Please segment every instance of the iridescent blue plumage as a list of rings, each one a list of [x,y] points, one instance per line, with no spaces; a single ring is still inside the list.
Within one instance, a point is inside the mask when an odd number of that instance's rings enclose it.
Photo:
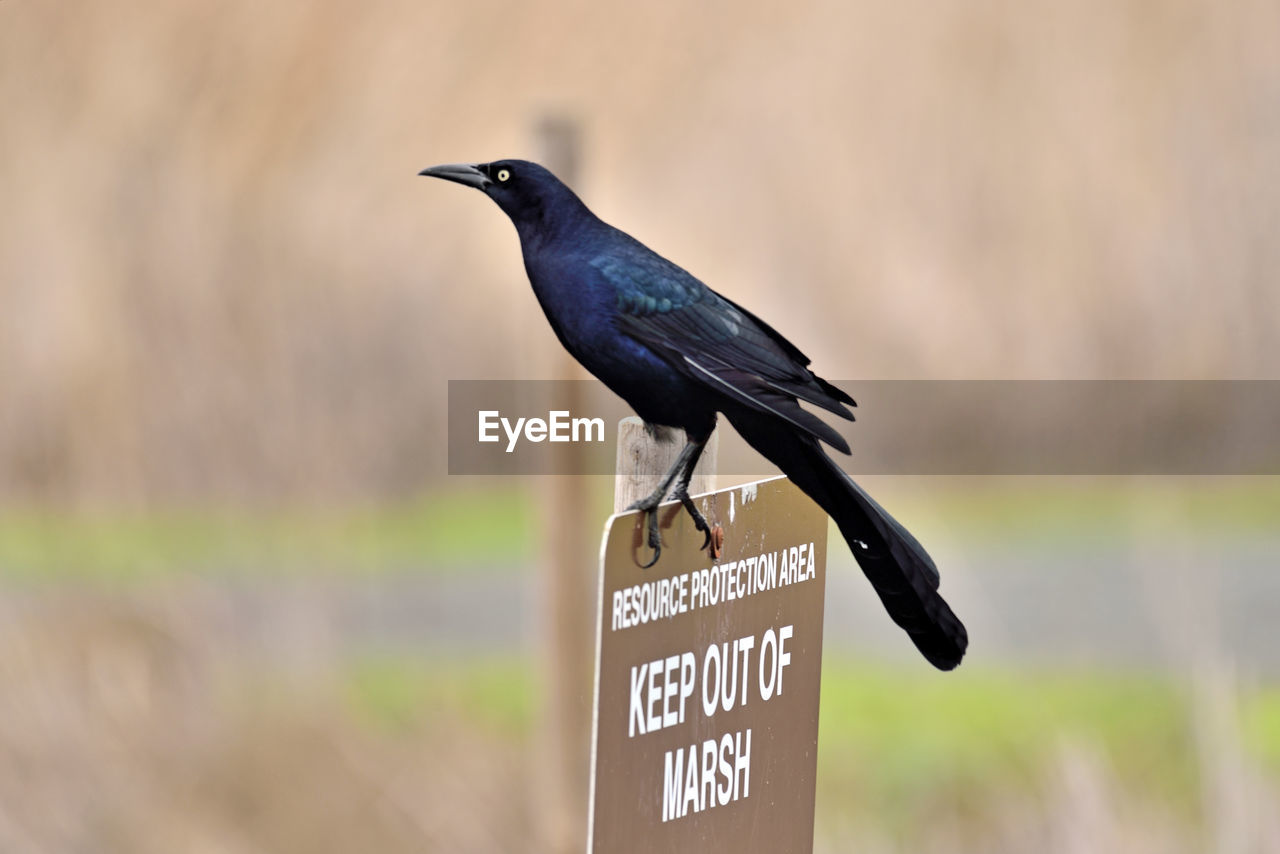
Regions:
[[[714,291],[686,271],[594,216],[572,191],[542,167],[525,161],[505,160],[487,164],[434,167],[422,173],[480,188],[508,214],[519,233],[526,270],[536,295],[556,335],[573,356],[634,408],[646,422],[684,429],[690,442],[657,491],[635,507],[649,513],[649,543],[657,560],[661,545],[655,510],[671,485],[701,531],[710,532],[688,494],[688,479],[719,414],[724,414],[750,445],[772,461],[833,517],[889,613],[931,663],[945,670],[958,665],[968,644],[965,628],[938,593],[938,571],[920,543],[823,453],[821,441],[848,454],[848,443],[830,425],[800,405],[804,401],[851,420],[852,398],[808,369],[809,359],[762,319]]]

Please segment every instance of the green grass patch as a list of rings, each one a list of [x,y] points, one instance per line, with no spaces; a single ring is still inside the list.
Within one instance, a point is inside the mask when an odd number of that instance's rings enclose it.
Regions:
[[[533,662],[524,659],[502,657],[489,659],[454,661],[428,661],[405,658],[381,658],[365,660],[351,665],[343,677],[343,693],[357,718],[378,729],[394,733],[449,720],[464,720],[506,735],[526,735],[531,731],[536,694]]]
[[[906,830],[924,820],[937,804],[978,809],[991,792],[1032,794],[1043,787],[1064,750],[1081,749],[1099,761],[1109,781],[1148,800],[1194,816],[1199,808],[1201,772],[1186,686],[1165,678],[1118,673],[968,669],[950,675],[843,660],[828,660],[824,667],[820,721],[818,794],[821,808],[848,815],[852,804],[888,827]],[[536,664],[528,658],[510,657],[446,662],[401,658],[368,660],[351,666],[344,677],[344,693],[358,718],[391,733],[452,721],[479,723],[505,735],[531,737],[538,701]],[[1280,688],[1250,692],[1240,699],[1246,751],[1280,774]]]
[[[537,543],[535,497],[523,484],[436,492],[414,501],[375,507],[170,509],[142,512],[108,510],[82,513],[11,509],[0,512],[0,578],[26,580],[64,579],[130,583],[182,572],[247,572],[251,573],[441,571],[517,565],[529,559]],[[1189,537],[1245,534],[1280,536],[1280,478],[998,478],[876,478],[867,482],[892,511],[928,540],[939,535],[961,540],[994,540],[1016,546],[1102,541],[1116,543],[1164,529]],[[589,489],[595,526],[607,517],[612,481],[593,477]]]
[[[1246,745],[1260,760],[1266,769],[1280,777],[1280,687],[1272,686],[1254,692],[1247,698],[1243,708],[1243,726]]]
[[[972,668],[947,676],[837,661],[824,666],[820,742],[820,794],[836,803],[854,803],[903,829],[925,818],[918,811],[938,802],[963,803],[996,786],[1031,790],[1042,783],[1047,768],[1060,751],[1079,744],[1101,757],[1116,780],[1180,808],[1192,805],[1196,796],[1196,759],[1187,704],[1176,685],[1160,679],[1089,673],[998,672]]]
[[[184,572],[247,572],[251,573],[441,571],[518,563],[527,556],[533,534],[533,503],[524,490],[512,488],[430,495],[413,502],[383,507],[351,509],[169,510],[142,513],[104,512],[81,514],[23,511],[0,513],[0,578],[34,581],[64,579],[128,583]]]
[[[1180,536],[1203,537],[1248,535],[1280,537],[1280,477],[1182,477],[1104,478],[1100,477],[908,478],[867,478],[875,494],[900,518],[960,540],[995,540],[1007,544],[1100,542],[1115,543],[1161,531],[1175,530]]]

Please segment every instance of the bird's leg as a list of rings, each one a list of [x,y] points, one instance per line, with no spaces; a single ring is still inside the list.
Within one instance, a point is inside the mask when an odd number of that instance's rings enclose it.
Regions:
[[[675,488],[672,493],[672,497],[679,500],[692,519],[696,529],[704,534],[704,545],[700,548],[705,550],[710,544],[712,536],[709,524],[692,501],[688,492],[688,487],[700,455],[706,444],[707,438],[699,442],[690,441],[690,446],[696,445],[696,449],[677,480]]]
[[[676,496],[694,517],[695,526],[709,536],[709,528],[688,497],[687,488],[693,470],[707,442],[707,438],[688,441],[672,466],[663,477],[657,488],[648,496],[630,505],[627,510],[639,510],[648,514],[648,546],[654,550],[653,558],[641,568],[649,568],[657,562],[661,549],[657,510],[672,484],[679,479]]]

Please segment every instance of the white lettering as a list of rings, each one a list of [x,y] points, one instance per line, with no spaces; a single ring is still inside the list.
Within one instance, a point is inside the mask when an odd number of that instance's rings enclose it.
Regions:
[[[681,655],[680,668],[680,698],[679,723],[683,723],[685,719],[685,711],[688,698],[693,695],[696,670],[696,658],[692,652],[686,652]]]
[[[509,440],[506,450],[507,453],[512,453],[516,444],[521,428],[525,421],[523,417],[518,419],[513,429],[508,419],[504,417],[501,421],[504,430],[507,434]]]
[[[687,747],[666,751],[663,766],[662,821],[667,822],[735,801],[749,796],[751,739],[751,728],[692,744]]]
[[[777,643],[775,631],[771,627],[763,634],[759,660],[759,671],[758,680],[761,699],[767,701],[772,697],[776,683],[776,675]]]
[[[735,643],[741,653],[742,667],[742,690],[740,704],[745,705],[747,701],[747,695],[749,659],[749,653],[754,647],[754,636],[746,636]]]
[[[715,805],[716,800],[715,789],[715,774],[717,762],[717,743],[715,739],[707,739],[702,744],[702,751],[701,778],[698,797],[698,809],[702,810]]]
[[[733,701],[736,694],[739,668],[737,652],[738,642],[734,641],[732,655],[729,651],[729,643],[724,643],[721,652],[721,657],[725,664],[723,668],[723,676],[719,690],[721,697],[721,707],[727,712],[734,706]],[[730,678],[730,661],[732,665],[732,675]]]
[[[498,424],[497,417],[500,413],[495,410],[478,411],[478,441],[482,443],[490,442],[495,443],[499,441],[498,435],[491,431],[496,431]]]
[[[545,440],[547,436],[547,422],[540,418],[529,418],[525,426],[525,438],[534,443],[539,443]]]
[[[513,453],[522,435],[527,441],[538,443],[545,441],[556,442],[604,442],[604,420],[600,418],[571,417],[569,410],[553,410],[548,413],[548,418],[517,418],[513,420],[502,416],[499,410],[478,410],[477,415],[477,441],[481,443],[496,443],[500,441],[499,427],[506,436],[506,453]]]
[[[733,799],[749,797],[750,756],[751,750],[751,729],[749,728],[745,731],[746,739],[745,751],[742,742],[742,732],[736,733],[736,745],[734,765],[733,792]],[[740,776],[742,780],[741,796],[738,792],[738,782]]]
[[[629,737],[634,737],[638,728],[641,735],[646,734],[645,721],[643,713],[643,704],[641,700],[643,683],[645,679],[647,664],[631,667],[631,680],[629,726]]]
[[[680,785],[682,777],[684,754],[682,750],[666,751],[664,761],[662,812],[662,821],[666,822],[673,819],[683,817],[681,793]]]
[[[763,636],[760,654],[759,673],[758,680],[761,698],[767,701],[776,693],[780,695],[782,691],[783,669],[791,663],[791,653],[785,650],[787,640],[793,638],[793,625],[788,625],[780,628],[776,634],[772,628],[767,630]],[[766,664],[766,652],[768,655]]]
[[[604,442],[604,419],[598,418],[574,418],[572,422],[572,441]],[[583,429],[583,438],[579,438],[579,427]],[[593,428],[595,432],[596,438],[592,438]]]
[[[696,813],[698,809],[698,767],[696,746],[691,744],[688,750],[686,761],[686,772],[683,801],[681,807],[681,815],[687,814],[691,805]]]
[[[569,418],[569,412],[566,410],[554,410],[549,413],[549,441],[554,442],[569,442],[570,436],[568,431],[571,425]]]
[[[708,717],[714,716],[719,700],[719,683],[722,679],[720,655],[720,648],[715,644],[710,644],[705,654],[702,678],[702,701],[704,714]],[[715,679],[711,678],[710,674],[711,666],[714,661],[715,667]]]
[[[671,656],[665,659],[662,699],[662,727],[674,726],[682,716],[672,705],[672,701],[677,695],[678,685],[674,678],[679,668],[681,656]]]
[[[646,725],[649,732],[661,728],[663,724],[661,718],[655,711],[661,699],[658,680],[663,669],[663,661],[659,659],[649,664],[648,685],[648,698],[645,704],[647,713]]]
[[[724,781],[717,789],[716,800],[719,806],[728,805],[734,786],[733,766],[727,756],[734,746],[733,736],[729,733],[725,733],[720,742],[719,768]]]
[[[780,628],[779,633],[778,649],[777,680],[777,695],[782,694],[783,669],[790,664],[791,658],[790,654],[786,649],[786,641],[793,637],[793,625],[788,625]]]

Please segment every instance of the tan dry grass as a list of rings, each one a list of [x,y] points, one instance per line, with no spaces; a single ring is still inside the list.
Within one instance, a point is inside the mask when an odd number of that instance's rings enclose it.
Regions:
[[[596,209],[767,316],[805,345],[829,377],[1269,376],[1277,361],[1280,192],[1280,60],[1273,48],[1280,12],[1267,0],[1046,3],[859,2],[647,4],[445,2],[153,4],[128,0],[108,5],[7,2],[0,9],[0,486],[6,499],[141,501],[186,497],[383,495],[410,490],[442,470],[444,378],[542,376],[554,344],[523,281],[514,238],[498,214],[456,188],[425,185],[412,174],[429,162],[530,153],[530,125],[548,108],[580,116],[588,142],[584,185]]]

